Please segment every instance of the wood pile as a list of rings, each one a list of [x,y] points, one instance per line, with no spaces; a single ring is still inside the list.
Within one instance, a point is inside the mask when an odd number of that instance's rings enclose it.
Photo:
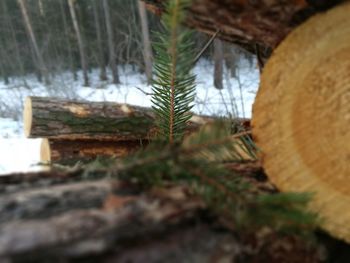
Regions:
[[[150,140],[154,139],[157,133],[154,116],[151,109],[123,104],[108,102],[84,102],[72,101],[54,98],[34,97],[28,97],[25,102],[24,113],[24,125],[25,135],[29,138],[43,138],[41,149],[41,161],[46,162],[64,160],[93,159],[99,156],[112,157],[123,157],[148,144]],[[189,134],[197,130],[203,125],[217,120],[212,117],[194,115],[190,121],[185,134]],[[245,119],[240,119],[241,124],[249,127],[249,120]]]

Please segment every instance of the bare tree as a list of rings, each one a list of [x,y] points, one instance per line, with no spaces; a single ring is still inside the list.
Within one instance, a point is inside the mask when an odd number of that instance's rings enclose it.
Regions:
[[[237,53],[237,48],[229,44],[225,43],[224,46],[224,56],[226,67],[230,74],[230,77],[236,78],[237,76],[237,66],[239,58],[238,54]]]
[[[68,0],[69,8],[72,19],[73,25],[76,35],[78,43],[80,56],[82,71],[83,69],[84,82],[84,86],[89,86],[88,69],[87,64],[85,51],[83,39],[81,34],[75,10],[74,5],[75,0]]]
[[[152,52],[150,40],[148,22],[145,4],[143,1],[139,0],[138,3],[139,16],[140,16],[142,32],[143,46],[143,53],[145,65],[145,70],[148,84],[150,84],[152,79]]]
[[[214,84],[215,88],[219,89],[223,89],[223,66],[224,58],[223,45],[221,40],[217,39],[215,39],[214,42],[214,53],[213,57],[214,61]]]
[[[100,80],[107,80],[106,68],[104,56],[103,47],[102,37],[101,33],[101,29],[99,13],[97,2],[99,2],[99,0],[92,0],[93,6],[92,4],[93,9],[94,19],[97,37],[98,57],[98,62],[100,69]]]
[[[108,44],[109,54],[109,63],[112,73],[113,79],[113,83],[118,84],[120,83],[117,65],[116,62],[116,57],[114,47],[114,39],[112,27],[111,23],[111,19],[110,15],[109,10],[108,0],[103,0],[103,5],[105,16],[105,20],[107,31]]]
[[[73,54],[71,42],[69,36],[70,36],[69,31],[69,29],[66,16],[64,5],[65,4],[65,0],[60,0],[60,9],[63,23],[64,33],[64,37],[68,53],[68,61],[70,69],[73,75],[74,80],[77,80],[77,76],[76,71],[74,64]]]
[[[13,24],[11,17],[9,16],[9,12],[8,7],[6,1],[1,1],[2,3],[2,7],[4,11],[4,16],[6,27],[10,30],[12,43],[15,53],[17,65],[19,69],[19,72],[21,76],[24,76],[24,67],[23,62],[21,57],[20,52],[18,41],[16,36],[16,32],[14,27]]]
[[[3,48],[0,48],[0,72],[4,79],[5,86],[9,84],[9,80],[8,63],[8,57],[6,55],[5,49]],[[0,45],[3,47],[5,46],[5,43],[1,42],[0,41]]]
[[[39,49],[39,47],[37,43],[36,37],[33,30],[30,18],[29,17],[26,6],[24,0],[17,0],[18,4],[19,4],[22,15],[24,22],[25,27],[30,38],[34,54],[35,54],[35,58],[36,58],[34,62],[36,64],[41,75],[43,75],[45,80],[45,83],[49,83],[48,75],[48,71],[43,59],[42,55]]]

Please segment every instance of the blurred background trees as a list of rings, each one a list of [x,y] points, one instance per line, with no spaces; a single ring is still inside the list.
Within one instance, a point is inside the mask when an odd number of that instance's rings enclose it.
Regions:
[[[118,68],[128,65],[132,65],[134,69],[145,72],[149,83],[152,75],[152,51],[151,47],[152,31],[158,30],[160,26],[158,17],[146,11],[143,3],[137,0],[18,0],[1,0],[0,9],[0,75],[6,83],[10,83],[12,78],[35,74],[39,80],[47,83],[58,73],[69,70],[76,80],[78,72],[83,75],[83,84],[89,86],[89,72],[94,68],[98,68],[100,72],[99,76],[101,80],[107,80],[113,83],[119,83],[119,75]],[[222,88],[222,68],[224,64],[234,75],[238,56],[241,52],[235,47],[216,40],[213,45],[204,52],[203,57],[215,60],[215,84],[216,88]],[[195,32],[194,39],[198,53],[209,39],[207,35]],[[251,61],[252,56],[245,54]]]

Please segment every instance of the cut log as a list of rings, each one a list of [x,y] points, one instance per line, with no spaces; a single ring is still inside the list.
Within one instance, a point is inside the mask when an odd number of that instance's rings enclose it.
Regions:
[[[45,137],[43,138],[78,139],[111,140],[133,140],[146,139],[153,134],[153,124],[154,118],[152,112],[141,107],[132,106],[107,102],[81,102],[52,98],[32,97],[28,97],[25,102],[24,111],[24,125],[25,135],[30,138],[36,138]]]
[[[80,140],[128,141],[150,140],[156,134],[155,121],[153,111],[149,108],[128,105],[109,102],[83,102],[73,101],[55,98],[39,97],[28,97],[25,102],[23,117],[25,134],[29,138],[44,138],[57,139]],[[194,115],[190,121],[186,131],[189,132],[196,130],[203,124],[216,120],[210,117]],[[241,121],[246,122],[246,120]]]
[[[275,48],[290,32],[308,18],[316,13],[339,3],[341,0],[332,1],[318,0],[291,0],[287,1],[273,0],[266,1],[260,0],[256,1],[240,0],[229,0],[225,1],[219,0],[194,0],[189,11],[186,23],[188,26],[205,33],[212,35],[218,31],[218,37],[229,42],[237,44],[253,53],[257,51],[267,51],[263,56],[268,56],[270,50]],[[161,15],[164,4],[167,0],[144,0],[147,4],[149,10],[154,12]]]
[[[65,160],[77,160],[81,159],[86,160],[90,160],[96,158],[97,156],[106,157],[123,157],[128,155],[134,152],[143,146],[147,145],[147,141],[111,141],[89,140],[71,140],[53,139],[49,139],[43,138],[41,144],[41,154],[40,154],[42,162],[53,162]]]
[[[321,214],[323,228],[335,236],[350,242],[350,214],[349,210],[350,198],[350,91],[350,3],[347,2],[314,17],[290,34],[277,49],[267,64],[262,76],[261,86],[254,104],[252,125],[254,138],[262,154],[263,167],[271,180],[281,191],[299,191],[315,193],[310,209]]]
[[[252,236],[239,240],[213,216],[208,217],[204,203],[190,193],[186,187],[167,184],[160,188],[154,188],[146,192],[137,186],[129,183],[104,178],[97,179],[93,173],[91,177],[85,177],[83,169],[68,173],[60,172],[13,175],[8,175],[0,178],[0,221],[0,262],[7,262],[131,262],[179,262],[188,261],[196,263],[209,262],[234,262],[242,258],[248,258],[246,262],[281,262],[281,259],[286,258],[283,262],[320,262],[317,249],[306,246],[304,242],[290,237],[280,237],[274,233]],[[251,171],[251,166],[245,173]],[[239,170],[246,170],[242,166]]]

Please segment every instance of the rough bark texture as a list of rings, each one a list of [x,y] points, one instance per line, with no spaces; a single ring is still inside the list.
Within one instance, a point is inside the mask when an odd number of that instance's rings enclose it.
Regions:
[[[334,1],[315,0],[311,1],[301,0],[269,0],[271,1],[263,0],[254,1],[242,0],[194,0],[188,14],[186,24],[191,27],[208,34],[212,35],[217,31],[219,31],[218,37],[229,42],[238,44],[253,53],[260,52],[264,53],[263,57],[269,56],[271,49],[273,49],[286,37],[289,32],[311,16],[320,11],[327,9],[336,4],[343,1],[338,0]],[[161,15],[163,3],[167,0],[145,0],[150,10]]]
[[[85,160],[87,161],[95,158],[99,156],[102,157],[122,157],[126,156],[139,149],[143,146],[147,145],[147,141],[112,141],[90,140],[71,140],[49,139],[43,139],[41,145],[41,162],[53,162],[67,160]]]
[[[48,138],[73,139],[115,140],[133,140],[146,139],[153,133],[152,126],[154,119],[152,112],[141,107],[128,106],[124,104],[120,104],[104,102],[82,102],[70,101],[59,99],[32,97],[28,97],[26,101],[24,113],[24,119],[26,135],[31,138],[40,137]]]
[[[199,262],[270,262],[321,262],[320,255],[315,248],[306,246],[303,240],[289,237],[283,237],[270,233],[242,236],[238,240],[236,235],[223,226],[217,219],[207,211],[203,202],[196,197],[191,195],[186,187],[168,184],[160,188],[154,188],[145,192],[137,185],[105,178],[105,174],[91,172],[86,174],[83,170],[73,170],[69,172],[49,172],[0,176],[0,262],[150,262]],[[241,168],[253,180],[256,176],[254,170]]]
[[[107,102],[82,102],[72,101],[54,98],[32,97],[28,97],[25,103],[24,116],[24,128],[26,136],[30,138],[44,138],[67,139],[73,140],[78,139],[121,141],[124,140],[131,141],[146,140],[152,138],[156,132],[153,112],[150,108],[146,108],[122,104]],[[195,115],[191,120],[188,127],[188,132],[198,129],[201,125],[216,120],[213,118]]]

